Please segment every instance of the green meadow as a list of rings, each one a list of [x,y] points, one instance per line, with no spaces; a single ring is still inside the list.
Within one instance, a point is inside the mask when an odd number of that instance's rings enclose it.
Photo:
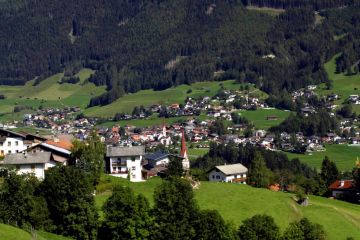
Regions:
[[[279,125],[282,121],[283,121],[290,115],[290,111],[285,111],[277,109],[258,109],[254,111],[247,110],[249,111],[239,111],[239,114],[244,117],[248,119],[251,123],[253,123],[256,129],[267,129],[273,126]],[[267,120],[268,115],[269,116],[274,116],[278,118],[275,120]]]
[[[28,232],[18,228],[9,225],[1,224],[0,225],[0,239],[3,240],[72,240],[69,238],[65,237],[46,232],[40,231],[36,231],[35,235],[33,236]]]
[[[150,106],[154,104],[167,105],[175,103],[179,104],[184,103],[187,97],[194,98],[208,96],[213,97],[222,88],[229,90],[239,90],[241,85],[236,83],[233,79],[228,81],[216,82],[215,81],[209,82],[199,82],[188,85],[182,85],[166,89],[161,91],[147,90],[143,90],[133,94],[129,94],[108,105],[100,107],[99,106],[90,108],[85,110],[84,113],[89,116],[106,117],[112,117],[119,112],[131,113],[135,106]],[[264,98],[268,95],[250,85],[250,91],[252,95]]]
[[[341,54],[336,54],[330,61],[325,64],[325,68],[327,72],[329,77],[333,82],[333,89],[327,90],[324,84],[319,85],[319,88],[315,91],[321,96],[325,96],[329,94],[334,93],[339,95],[341,99],[335,102],[339,105],[347,99],[349,95],[358,94],[360,93],[360,74],[348,76],[342,73],[336,75],[336,59]],[[355,111],[360,114],[360,106],[354,106]]]
[[[6,99],[0,100],[0,120],[2,121],[21,120],[24,113],[29,113],[33,112],[29,109],[16,113],[13,112],[15,106],[27,106],[36,110],[41,106],[46,107],[54,107],[77,106],[85,109],[90,100],[93,96],[97,96],[105,92],[105,87],[98,87],[93,84],[86,81],[93,72],[93,70],[84,68],[76,74],[80,78],[80,82],[76,84],[71,84],[67,83],[59,84],[59,82],[63,76],[63,73],[56,74],[42,81],[38,84],[34,86],[35,79],[28,82],[23,86],[0,86],[0,94],[4,95]]]
[[[324,158],[328,156],[330,160],[334,161],[339,169],[343,171],[351,170],[355,167],[355,163],[358,157],[360,160],[360,146],[338,145],[334,144],[332,145],[326,145],[326,151],[322,152],[315,152],[311,154],[300,154],[286,153],[290,159],[297,158],[308,165],[317,169],[321,169],[321,165]]]
[[[331,240],[344,239],[351,236],[355,239],[360,239],[360,206],[351,204],[344,202],[314,196],[310,196],[310,206],[306,207],[302,207],[295,202],[292,194],[280,192],[273,192],[266,189],[253,188],[245,185],[241,185],[226,183],[221,183],[201,182],[200,188],[194,191],[197,202],[201,209],[216,209],[226,220],[231,222],[237,226],[244,220],[256,214],[267,214],[273,217],[278,225],[284,230],[290,222],[306,217],[312,221],[323,225],[326,232]],[[100,185],[110,187],[117,185],[130,187],[137,193],[142,193],[153,205],[153,195],[154,189],[163,181],[159,178],[154,178],[148,181],[139,183],[131,183],[125,179],[108,176],[104,176]],[[112,191],[106,191],[96,195],[96,203],[99,210],[110,195]]]

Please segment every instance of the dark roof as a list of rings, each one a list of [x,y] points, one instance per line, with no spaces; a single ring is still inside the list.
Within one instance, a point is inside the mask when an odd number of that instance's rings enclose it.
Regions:
[[[21,153],[9,154],[5,156],[4,160],[4,164],[7,165],[14,165],[25,164],[44,163],[49,163],[52,158],[52,156],[50,152],[37,152],[33,153],[25,153],[27,154]]]
[[[27,136],[16,132],[11,131],[6,129],[0,128],[0,135],[10,135],[20,137],[25,139],[26,137]]]
[[[145,158],[146,159],[152,161],[159,161],[163,159],[168,157],[169,155],[170,154],[160,151],[156,151],[158,152],[151,153],[146,155]]]
[[[130,156],[137,156],[144,155],[145,153],[145,146],[141,146],[123,147],[118,147],[120,146],[115,147],[109,146],[107,149],[106,157],[111,157]]]

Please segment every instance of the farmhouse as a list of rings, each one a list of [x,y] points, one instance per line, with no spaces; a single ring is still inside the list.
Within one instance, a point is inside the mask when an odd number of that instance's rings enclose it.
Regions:
[[[335,182],[331,184],[329,188],[332,192],[332,196],[335,198],[341,198],[345,196],[348,196],[353,194],[355,188],[353,180],[336,180]]]
[[[19,153],[9,154],[5,156],[4,165],[15,166],[18,174],[34,174],[37,178],[41,179],[45,179],[45,171],[49,168],[62,164],[61,162],[57,162],[53,157],[52,153],[48,152],[43,152],[29,153],[25,152],[23,153]]]
[[[138,182],[143,180],[142,175],[142,163],[145,153],[145,146],[118,147],[108,146],[106,154],[106,170],[113,176],[125,178],[129,177],[130,181],[134,182]]]
[[[209,181],[216,182],[229,182],[246,184],[246,179],[248,170],[246,167],[239,163],[240,164],[223,165],[219,166],[215,166],[209,173]]]

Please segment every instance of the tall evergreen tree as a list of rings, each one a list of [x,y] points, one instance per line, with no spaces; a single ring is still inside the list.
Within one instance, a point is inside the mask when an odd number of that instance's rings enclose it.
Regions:
[[[77,239],[96,239],[97,231],[97,224],[98,214],[95,205],[93,194],[93,186],[91,180],[84,171],[77,168],[66,166],[52,167],[45,173],[45,179],[42,184],[42,191],[46,199],[50,213],[50,217],[55,227],[54,232],[60,234],[73,237]]]
[[[320,175],[322,180],[325,182],[326,186],[327,187],[331,185],[334,181],[338,179],[339,175],[339,171],[335,163],[329,160],[329,159],[326,155],[323,161],[321,169],[321,173]]]
[[[146,198],[142,195],[135,196],[135,195],[131,189],[127,187],[116,187],[108,200],[104,203],[103,210],[105,215],[105,219],[99,233],[99,239],[114,239],[112,240],[131,239],[149,239],[151,232],[151,228],[153,225],[152,218],[150,215],[150,207]]]
[[[165,240],[169,239],[178,240],[186,240],[193,239],[196,235],[196,229],[194,228],[194,224],[197,218],[198,212],[198,207],[195,200],[191,185],[187,180],[178,178],[173,178],[169,181],[164,181],[155,191],[155,200],[153,212],[154,216],[154,222],[156,223],[156,227],[154,235],[154,239]]]
[[[266,187],[271,183],[272,173],[267,167],[265,162],[260,152],[256,152],[250,166],[248,174],[248,181],[250,185],[261,188],[262,187]]]
[[[100,141],[99,137],[94,130],[86,141],[80,141],[76,140],[73,142],[73,146],[71,150],[72,154],[73,164],[91,174],[89,174],[93,180],[93,184],[94,186],[98,184],[101,175],[104,171],[104,167],[105,145]]]

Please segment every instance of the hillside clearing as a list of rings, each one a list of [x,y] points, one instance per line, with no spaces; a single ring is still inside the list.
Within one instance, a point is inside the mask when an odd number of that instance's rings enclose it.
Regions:
[[[257,214],[267,214],[272,216],[283,231],[288,226],[289,222],[301,219],[303,217],[307,217],[313,222],[322,224],[330,239],[345,239],[351,235],[355,239],[360,239],[360,206],[351,204],[344,202],[314,196],[310,196],[310,206],[306,207],[299,206],[292,198],[292,194],[280,192],[274,192],[264,189],[253,188],[245,185],[241,185],[226,183],[221,183],[201,182],[200,188],[194,191],[196,198],[201,209],[217,209],[225,220],[233,222],[236,226],[240,225],[243,220]],[[131,183],[124,179],[104,175],[102,181],[116,185],[129,186],[137,193],[141,193],[145,195],[153,205],[153,192],[156,186],[160,184],[162,180],[159,178],[154,178],[146,182],[138,183]],[[96,196],[96,202],[99,210],[106,200],[112,192],[106,192]],[[347,228],[347,232],[342,230]]]
[[[321,152],[315,152],[310,155],[308,154],[301,154],[285,153],[288,155],[289,159],[298,158],[303,162],[312,167],[317,169],[321,169],[321,164],[326,155],[330,158],[330,160],[334,161],[339,169],[343,171],[348,171],[352,170],[355,166],[355,162],[360,155],[360,146],[339,145],[334,144],[330,145],[325,145],[327,151]]]

